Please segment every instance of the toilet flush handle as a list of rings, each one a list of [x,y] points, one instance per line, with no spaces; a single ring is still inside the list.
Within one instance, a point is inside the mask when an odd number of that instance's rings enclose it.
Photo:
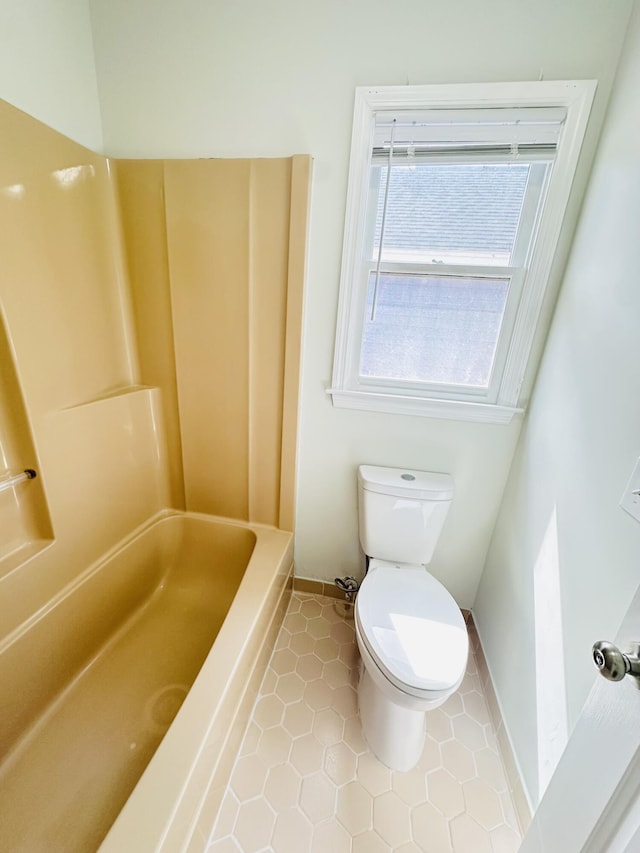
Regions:
[[[598,641],[593,646],[593,660],[600,674],[605,678],[612,681],[621,681],[627,674],[640,679],[640,659],[638,655],[640,644],[635,644],[635,653],[623,653],[613,644],[607,641]]]

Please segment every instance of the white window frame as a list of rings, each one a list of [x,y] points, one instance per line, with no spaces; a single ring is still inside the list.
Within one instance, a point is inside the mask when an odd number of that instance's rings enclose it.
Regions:
[[[335,407],[483,422],[507,423],[523,409],[518,408],[520,392],[526,372],[540,314],[597,83],[588,81],[547,81],[516,83],[456,84],[415,86],[361,87],[356,89],[333,377],[330,392]],[[469,401],[448,394],[425,396],[403,393],[402,383],[355,382],[353,366],[359,358],[362,336],[362,314],[364,280],[361,274],[372,145],[376,114],[383,112],[395,113],[401,110],[519,108],[525,107],[564,107],[566,114],[545,196],[544,208],[537,229],[535,245],[517,306],[513,329],[503,361],[498,390],[492,402]]]

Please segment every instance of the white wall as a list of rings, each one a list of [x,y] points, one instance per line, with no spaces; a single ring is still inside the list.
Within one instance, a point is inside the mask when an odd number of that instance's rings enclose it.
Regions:
[[[287,0],[219,2],[208,0],[55,0],[0,0],[0,96],[93,148],[121,156],[262,156],[309,152],[316,157],[305,327],[296,562],[299,575],[329,578],[358,569],[355,467],[361,462],[448,471],[456,478],[456,499],[432,566],[464,607],[472,604],[520,424],[504,427],[335,410],[325,392],[331,373],[354,87],[358,85],[526,79],[596,78],[600,81],[587,153],[587,165],[606,103],[629,7],[625,0],[606,5],[599,0],[543,0],[535,5],[505,0],[443,2],[403,0],[392,8],[381,0]],[[96,68],[104,134],[102,147],[96,88]]]
[[[518,446],[474,611],[506,721],[532,800],[536,802],[546,774],[540,779],[539,756],[553,755],[553,727],[560,731],[563,708],[570,732],[595,676],[590,653],[593,641],[613,638],[640,580],[640,525],[617,506],[640,449],[640,359],[638,355],[640,323],[640,241],[637,236],[640,219],[640,6],[636,5],[603,133],[527,421]],[[559,594],[536,600],[536,591],[545,577],[557,585]],[[556,644],[557,656],[539,655],[550,639]],[[557,605],[562,629],[554,631],[552,617]],[[552,697],[563,669],[564,692]],[[555,514],[557,525],[548,525]]]
[[[385,0],[236,0],[232,3],[208,0],[90,0],[106,153],[131,157],[281,155],[304,151],[315,157],[304,351],[296,562],[298,575],[327,578],[358,570],[355,470],[358,463],[404,466],[451,472],[457,481],[456,500],[433,563],[434,573],[444,579],[462,607],[472,604],[519,428],[468,424],[333,409],[325,391],[331,375],[354,89],[355,85],[534,79],[596,78],[600,81],[588,151],[592,151],[617,60],[629,6],[626,0],[603,4],[600,0],[541,0],[533,4],[517,0],[400,0],[392,6]]]
[[[0,98],[10,103],[95,151],[102,151],[102,131],[88,0],[0,0]]]
[[[464,607],[472,603],[520,427],[470,424],[333,409],[325,393],[331,372],[354,86],[359,85],[533,79],[597,78],[599,88],[578,184],[584,182],[613,77],[630,6],[629,0],[540,0],[536,4],[519,0],[400,0],[392,6],[385,0],[234,0],[125,0],[0,0],[0,96],[90,147],[123,156],[264,156],[308,152],[316,157],[305,328],[296,567],[300,575],[330,578],[358,566],[355,467],[360,462],[450,471],[456,480],[458,494],[433,565]],[[616,506],[640,445],[637,344],[640,169],[636,143],[640,133],[640,29],[636,14],[617,91],[527,425],[521,439],[476,605],[476,614],[513,739],[533,799],[538,795],[534,587],[535,567],[559,566],[568,719],[570,728],[593,677],[588,651],[594,638],[612,635],[637,582],[640,527]],[[558,532],[538,554],[554,508]]]

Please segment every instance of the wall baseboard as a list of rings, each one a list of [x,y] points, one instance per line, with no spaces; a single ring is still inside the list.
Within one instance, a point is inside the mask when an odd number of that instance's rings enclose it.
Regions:
[[[294,576],[293,581],[293,590],[297,592],[314,594],[344,600],[345,596],[343,591],[337,588],[333,583],[319,580]],[[468,625],[471,618],[471,611],[465,609],[461,609],[465,621]]]
[[[336,587],[334,583],[294,576],[293,581],[293,590],[297,592],[314,594],[344,600],[345,598],[344,592]]]
[[[482,686],[496,734],[499,748],[506,774],[510,792],[522,834],[526,832],[531,822],[532,816],[530,805],[524,788],[501,712],[487,663],[473,617],[470,613],[467,622],[470,641],[475,655]]]

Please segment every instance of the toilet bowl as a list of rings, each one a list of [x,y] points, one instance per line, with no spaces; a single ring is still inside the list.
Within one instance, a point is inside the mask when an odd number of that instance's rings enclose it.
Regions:
[[[424,746],[426,712],[439,706],[458,689],[465,673],[468,650],[468,639],[464,619],[452,596],[424,567],[393,564],[373,559],[356,599],[355,614],[356,637],[362,660],[362,665],[358,692],[360,717],[365,737],[374,754],[391,769],[408,771],[418,762]]]
[[[458,689],[465,673],[468,651],[468,637],[463,617],[452,595],[426,568],[437,544],[453,495],[453,480],[446,474],[361,466],[358,471],[359,527],[360,542],[368,561],[368,570],[356,598],[355,611],[356,637],[362,660],[358,694],[359,713],[365,737],[375,756],[392,769],[406,771],[416,766],[423,749],[429,710],[436,708]]]

